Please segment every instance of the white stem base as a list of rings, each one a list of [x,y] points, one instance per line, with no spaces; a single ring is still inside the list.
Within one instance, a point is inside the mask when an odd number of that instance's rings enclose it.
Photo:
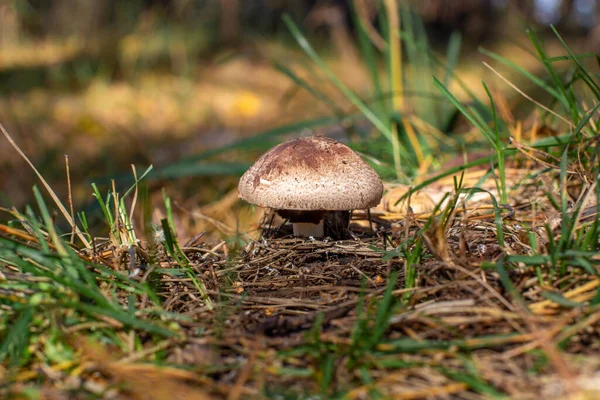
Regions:
[[[318,224],[308,223],[293,223],[293,230],[294,236],[311,237],[324,237],[324,221],[322,218]]]

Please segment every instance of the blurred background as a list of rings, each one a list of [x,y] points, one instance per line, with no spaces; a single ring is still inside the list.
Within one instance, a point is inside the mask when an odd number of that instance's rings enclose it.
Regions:
[[[344,117],[356,112],[354,105],[331,84],[303,52],[281,17],[287,13],[339,79],[364,100],[373,94],[373,81],[358,47],[357,20],[366,21],[364,33],[376,49],[385,45],[380,9],[385,6],[381,0],[79,0],[0,0],[0,121],[64,201],[66,197],[65,155],[69,156],[71,184],[77,209],[95,213],[90,183],[94,182],[107,191],[113,178],[117,187],[126,187],[132,183],[131,164],[136,165],[139,176],[150,164],[155,167],[147,181],[149,196],[159,198],[163,186],[183,217],[179,224],[184,232],[197,232],[206,224],[224,223],[219,229],[225,234],[240,222],[230,211],[236,199],[237,178],[264,149],[290,136],[321,133],[343,140],[352,135]],[[600,4],[594,0],[423,0],[398,2],[411,14],[421,41],[444,60],[451,40],[461,37],[461,46],[455,70],[469,90],[484,96],[481,79],[510,99],[519,96],[482,66],[481,45],[535,73],[543,67],[532,55],[525,30],[530,27],[546,38],[549,53],[560,50],[560,45],[548,28],[553,23],[574,50],[599,53],[600,47]],[[0,205],[21,207],[31,202],[35,175],[3,137],[0,141]],[[460,124],[439,125],[443,134],[462,129]],[[360,121],[352,123],[368,133],[374,128]],[[504,71],[518,85],[524,79]],[[385,62],[376,64],[385,79]],[[423,92],[432,79],[426,76]]]

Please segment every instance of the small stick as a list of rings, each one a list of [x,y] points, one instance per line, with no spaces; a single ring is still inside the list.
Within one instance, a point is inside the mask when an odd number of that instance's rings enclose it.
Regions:
[[[525,93],[487,63],[483,61],[483,65],[489,69],[507,84],[516,91],[524,97],[538,106],[547,112],[555,116],[560,119],[574,129],[575,125],[570,121],[537,101],[532,98]]]
[[[286,219],[278,226],[273,235],[273,237],[277,237],[277,236],[281,230],[283,226],[289,222],[289,219]],[[274,218],[274,213],[271,219],[271,223],[272,222]]]
[[[71,183],[70,177],[69,156],[65,154],[65,161],[67,181],[68,196],[68,200],[70,209],[71,221],[69,221],[71,225],[72,229],[70,243],[73,244],[76,232],[75,217],[74,212]]]
[[[117,248],[119,244],[122,240],[120,229],[120,219],[119,206],[118,195],[116,190],[115,179],[111,180],[112,184],[112,189],[114,202],[115,212],[115,217],[114,221],[115,221],[114,229],[115,233],[114,232],[116,243]]]
[[[367,216],[369,223],[369,225],[371,233],[375,232],[374,231],[373,224],[371,216],[371,211],[369,207],[367,210]]]
[[[138,194],[138,179],[135,166],[134,164],[131,164],[132,171],[134,176],[135,183],[134,188],[135,186],[129,217],[129,221],[130,227],[133,232],[133,218],[134,210],[136,205]]]
[[[275,217],[275,212],[271,211],[270,219],[268,225],[266,232],[263,230],[261,233],[261,238],[263,239],[271,237],[272,227],[273,222]],[[276,236],[279,231],[280,228],[278,228],[276,232],[275,232],[273,236]],[[265,219],[263,216],[263,220]]]
[[[135,245],[130,245],[128,250],[129,256],[129,268],[128,266],[129,272],[128,277],[133,278],[137,277],[142,270],[140,266],[137,266],[136,261],[138,261],[141,265],[141,261],[138,257],[138,260],[136,260],[136,257],[137,253]]]

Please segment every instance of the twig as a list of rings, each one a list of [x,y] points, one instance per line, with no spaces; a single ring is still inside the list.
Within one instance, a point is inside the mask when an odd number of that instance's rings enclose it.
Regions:
[[[68,155],[65,154],[65,162],[67,181],[68,197],[70,212],[71,217],[73,222],[75,221],[74,209],[73,205],[72,192],[70,176],[69,159]],[[76,226],[71,223],[72,230],[71,234],[70,243],[73,244],[75,235]]]
[[[568,124],[571,128],[575,128],[575,125],[570,121],[547,107],[543,105],[529,96],[520,89],[501,74],[488,64],[484,61],[483,64],[485,66],[521,95],[541,108],[547,112],[555,116],[564,122]]]

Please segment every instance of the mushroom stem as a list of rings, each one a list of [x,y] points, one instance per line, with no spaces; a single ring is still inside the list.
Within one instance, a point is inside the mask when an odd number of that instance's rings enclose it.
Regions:
[[[293,230],[294,236],[313,237],[324,237],[324,221],[325,220],[321,219],[318,224],[316,224],[305,222],[299,222],[293,223]]]

